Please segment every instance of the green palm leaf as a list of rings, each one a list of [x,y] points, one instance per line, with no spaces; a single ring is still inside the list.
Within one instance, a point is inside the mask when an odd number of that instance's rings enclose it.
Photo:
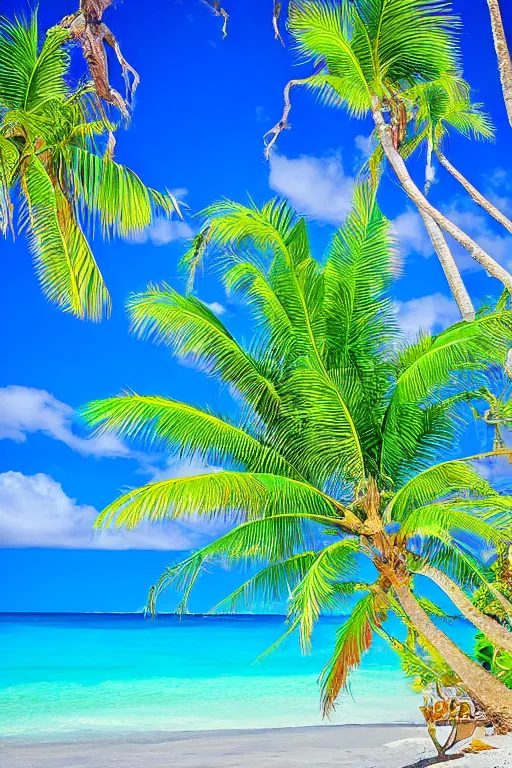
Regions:
[[[498,495],[486,479],[482,477],[468,461],[460,460],[452,460],[428,468],[414,476],[400,488],[388,505],[386,511],[386,519],[401,522],[412,510],[426,505],[430,502],[446,497],[456,492],[460,493],[465,491],[474,496],[485,496],[492,495],[493,501],[499,499]]]
[[[270,408],[278,404],[278,396],[271,382],[266,378],[255,359],[239,345],[220,320],[204,303],[192,296],[184,297],[165,283],[161,288],[150,286],[145,292],[132,295],[127,305],[132,331],[140,337],[152,338],[171,347],[178,357],[191,357],[209,372],[214,372],[221,380],[230,382],[255,406],[263,404]]]
[[[156,602],[163,591],[172,585],[184,595],[177,612],[185,612],[191,591],[202,569],[207,565],[229,563],[251,564],[268,562],[278,565],[284,558],[291,559],[301,550],[309,550],[320,540],[322,533],[322,526],[329,525],[330,519],[315,515],[284,512],[262,518],[247,521],[196,552],[184,560],[166,569],[155,586],[151,589],[148,607],[153,614],[156,608]]]
[[[339,593],[337,588],[340,582],[354,576],[357,570],[357,554],[360,550],[360,545],[357,540],[348,538],[325,547],[317,556],[293,591],[288,611],[288,621],[291,625],[298,621],[300,643],[303,652],[308,652],[311,648],[311,639],[314,627],[321,613],[338,605]]]
[[[266,472],[288,475],[297,479],[300,475],[274,448],[265,444],[241,428],[210,413],[180,402],[157,396],[141,396],[134,393],[92,402],[81,410],[81,415],[97,435],[114,434],[139,442],[144,448],[154,450],[179,448],[180,456],[198,457],[211,465],[233,462],[252,472]]]
[[[272,474],[226,471],[192,477],[171,479],[153,483],[128,492],[107,507],[96,520],[96,527],[125,527],[131,530],[145,520],[156,522],[172,519],[206,516],[212,519],[239,520],[282,515],[291,510],[306,510],[308,515],[315,515],[319,521],[344,529],[348,528],[354,517],[345,507],[306,483]]]

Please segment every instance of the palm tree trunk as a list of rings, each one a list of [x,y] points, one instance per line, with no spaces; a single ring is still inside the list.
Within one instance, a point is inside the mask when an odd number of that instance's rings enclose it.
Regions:
[[[471,299],[463,281],[459,270],[451,252],[447,244],[441,229],[431,216],[425,213],[420,209],[419,211],[430,237],[433,247],[436,252],[450,287],[453,296],[459,308],[463,319],[470,322],[475,319],[475,311]]]
[[[502,282],[512,292],[512,275],[480,247],[476,242],[445,216],[428,201],[413,181],[399,152],[394,145],[390,127],[386,122],[381,111],[378,106],[373,108],[373,117],[385,155],[393,168],[404,190],[420,211],[431,216],[438,225],[447,232],[465,248],[476,261],[482,265],[489,274]]]
[[[499,649],[512,653],[512,633],[497,621],[478,610],[455,582],[439,570],[427,564],[420,569],[419,573],[427,577],[438,585],[450,598],[463,615],[467,619],[485,635]]]
[[[400,583],[392,585],[399,602],[414,626],[444,659],[460,679],[463,686],[471,696],[483,706],[486,712],[503,731],[512,729],[512,691],[477,663],[464,654],[431,620],[417,601],[407,584]]]
[[[470,195],[474,201],[511,233],[512,233],[512,221],[509,219],[475,188],[451,163],[441,151],[437,150],[436,155],[441,164],[465,189]]]
[[[492,29],[495,47],[498,60],[498,65],[507,114],[511,125],[512,125],[512,64],[507,42],[499,5],[499,0],[487,0],[490,13]]]

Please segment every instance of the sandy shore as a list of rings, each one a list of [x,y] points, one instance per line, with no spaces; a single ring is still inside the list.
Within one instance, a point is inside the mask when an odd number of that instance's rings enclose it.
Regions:
[[[0,746],[0,768],[285,768],[354,768],[421,768],[438,763],[432,759],[435,753],[425,728],[417,726],[384,726],[352,726],[270,729],[243,731],[213,731],[145,734],[127,734],[123,737],[77,738],[59,742],[15,742],[6,740]],[[448,764],[461,768],[512,768],[512,737],[488,738],[499,750],[466,756]]]

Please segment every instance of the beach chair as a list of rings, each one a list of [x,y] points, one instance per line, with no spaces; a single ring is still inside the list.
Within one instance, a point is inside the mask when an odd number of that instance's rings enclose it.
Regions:
[[[440,758],[445,758],[448,751],[462,746],[470,741],[478,728],[487,727],[491,724],[484,713],[478,711],[472,699],[455,687],[443,688],[434,683],[423,692],[424,704],[420,709],[425,719],[429,734],[436,748]],[[443,744],[438,738],[437,727],[451,727],[451,731]]]

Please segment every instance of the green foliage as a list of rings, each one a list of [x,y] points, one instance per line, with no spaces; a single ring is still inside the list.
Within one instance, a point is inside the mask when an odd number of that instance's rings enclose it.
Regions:
[[[476,659],[481,663],[507,687],[512,689],[512,654],[495,648],[493,646],[481,632],[476,635],[475,655]]]
[[[439,453],[456,449],[452,426],[472,413],[468,408],[481,394],[467,390],[467,372],[474,370],[492,388],[493,369],[488,360],[505,362],[512,325],[512,312],[502,311],[406,345],[399,332],[389,292],[394,258],[388,223],[379,210],[369,185],[357,189],[352,212],[319,261],[310,250],[306,224],[284,203],[274,200],[260,209],[227,201],[208,208],[196,250],[185,259],[192,275],[200,262],[212,260],[219,276],[251,313],[256,330],[253,343],[247,348],[196,296],[182,295],[168,286],[153,287],[130,297],[128,308],[134,334],[166,345],[174,355],[194,360],[200,369],[229,387],[238,403],[238,422],[165,398],[130,394],[91,403],[82,413],[98,434],[116,434],[146,448],[164,448],[187,459],[199,458],[223,471],[155,482],[124,494],[103,511],[96,525],[134,527],[141,523],[196,517],[227,521],[235,528],[166,570],[151,592],[148,606],[153,613],[160,594],[172,584],[183,597],[178,610],[184,611],[198,576],[216,564],[249,566],[257,572],[214,609],[234,611],[263,601],[287,603],[287,630],[282,639],[298,629],[302,649],[308,651],[314,626],[321,613],[337,610],[363,589],[365,593],[340,631],[333,657],[322,677],[324,709],[329,711],[353,667],[358,665],[390,608],[396,610],[389,582],[379,576],[375,585],[362,584],[357,571],[365,555],[382,571],[389,567],[389,557],[409,567],[411,577],[423,557],[439,567],[454,568],[464,584],[475,585],[482,574],[459,541],[461,529],[472,534],[482,545],[498,546],[508,534],[504,514],[509,514],[510,500],[497,494],[468,457],[437,463]],[[426,612],[439,617],[439,608],[423,600]],[[395,525],[395,532],[384,531],[386,523]]]
[[[339,3],[329,2],[312,2],[306,0],[290,4],[289,28],[297,48],[302,57],[324,67],[322,72],[309,78],[308,87],[318,90],[326,102],[344,106],[351,114],[360,117],[368,113],[372,106],[372,95],[385,100],[394,94],[422,82],[433,81],[456,67],[458,53],[454,33],[458,23],[456,18],[446,13],[446,3],[427,0],[343,0]]]
[[[66,46],[70,32],[58,27],[51,29],[40,46],[37,16],[35,12],[28,21],[0,18],[0,229],[3,234],[26,231],[36,270],[44,295],[61,310],[77,317],[98,321],[109,315],[111,307],[110,297],[87,237],[98,224],[104,236],[117,235],[125,237],[142,232],[156,215],[168,216],[179,211],[173,195],[159,193],[145,186],[135,173],[114,161],[111,155],[115,126],[109,122],[92,97],[92,88],[88,83],[71,89],[68,74],[70,61]],[[13,200],[17,198],[21,201],[15,218]]]

